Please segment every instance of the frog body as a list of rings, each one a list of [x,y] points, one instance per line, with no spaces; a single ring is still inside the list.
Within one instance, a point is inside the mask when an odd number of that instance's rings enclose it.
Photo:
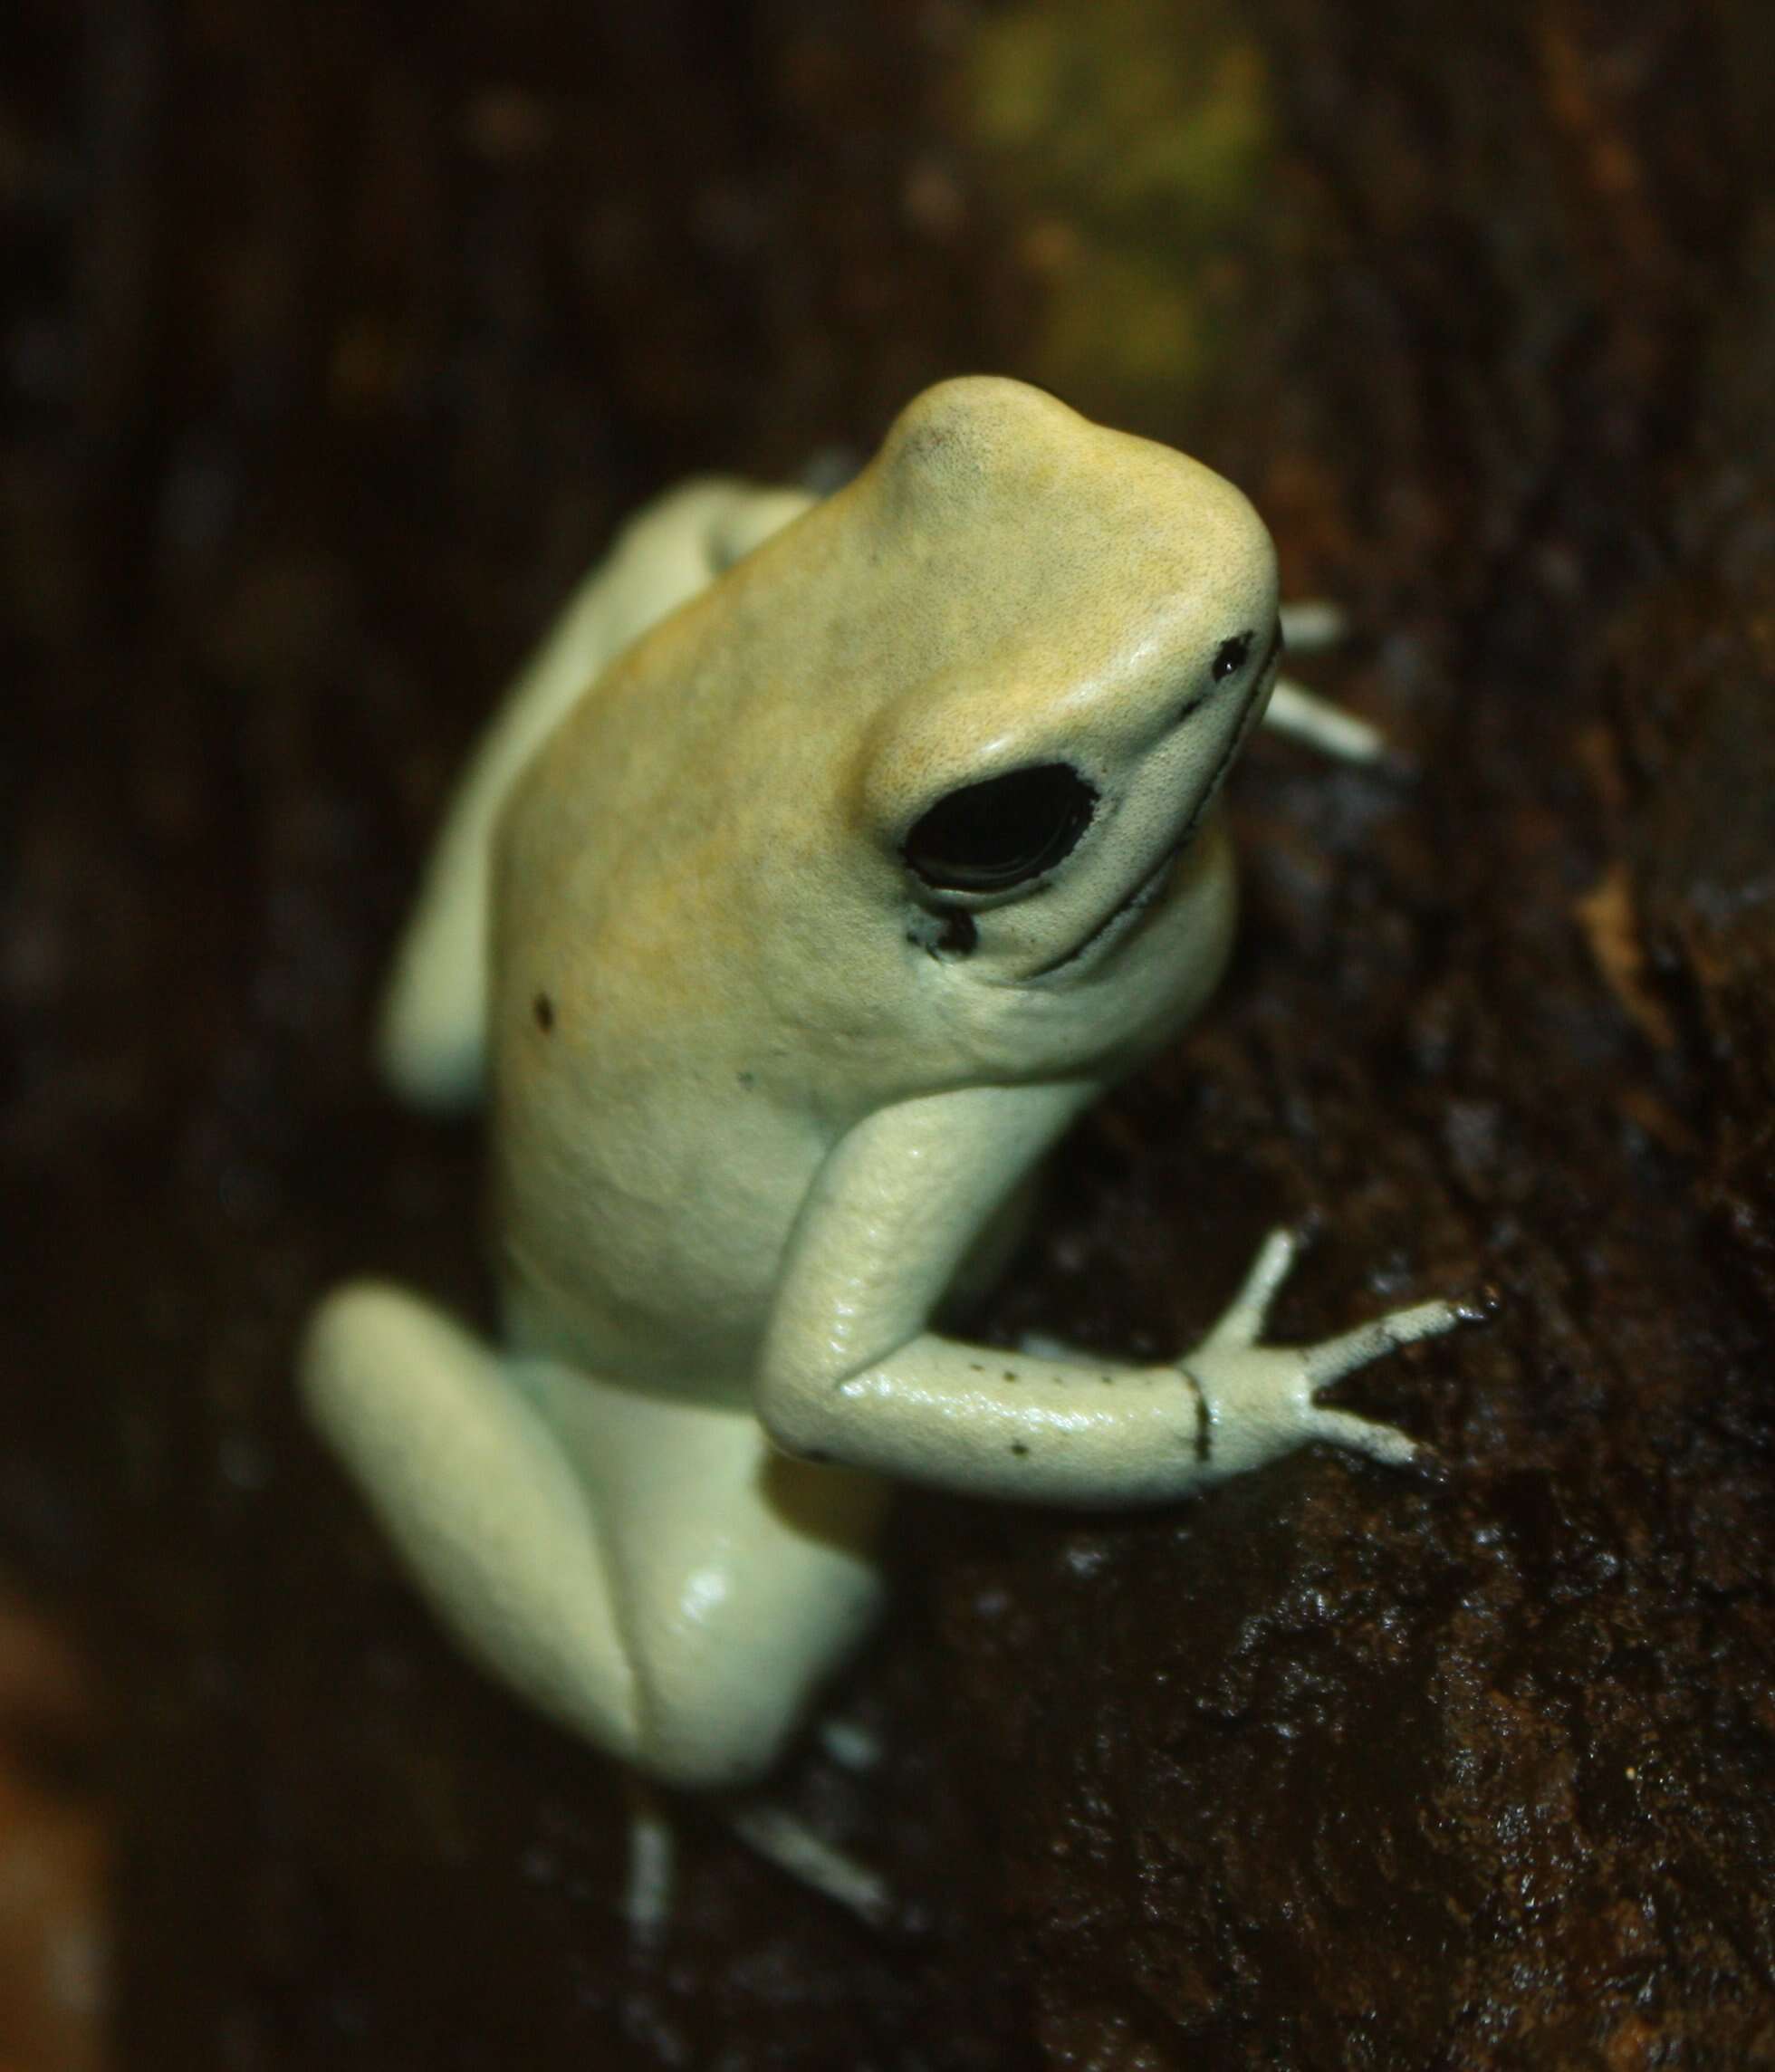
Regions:
[[[634,1376],[650,1368],[748,1386],[792,1223],[832,1146],[866,1116],[945,1089],[1118,1076],[1193,1012],[1217,976],[1231,937],[1233,878],[1218,825],[1178,872],[1164,920],[1116,964],[1109,983],[1030,989],[999,983],[1003,965],[1041,962],[1110,904],[1138,829],[1084,883],[1044,891],[1039,911],[995,910],[1027,938],[957,954],[935,941],[940,894],[908,880],[898,842],[923,802],[985,771],[1061,763],[1096,726],[1107,739],[1085,774],[1108,791],[1124,734],[1143,753],[1169,729],[1203,584],[1220,569],[1239,571],[1214,608],[1230,633],[1276,619],[1268,542],[1238,494],[1180,454],[1089,427],[1044,397],[1012,390],[991,409],[964,383],[903,419],[877,467],[780,532],[613,665],[531,762],[503,818],[493,897],[497,952],[490,1031],[498,1223],[524,1312],[581,1324],[568,1349]],[[1170,783],[1112,800],[1128,817],[1178,816],[1184,789]],[[1105,600],[1101,563],[1112,552],[1126,595]],[[1007,565],[997,545],[1013,511],[1019,551]],[[1189,742],[1169,743],[1186,782]],[[1089,551],[1094,528],[1123,543]],[[1248,704],[1262,695],[1253,652]]]
[[[638,523],[524,677],[465,783],[396,967],[382,1055],[398,1087],[437,1106],[489,1097],[503,1340],[491,1347],[401,1290],[356,1285],[321,1306],[302,1356],[307,1402],[446,1622],[483,1664],[572,1730],[660,1779],[701,1787],[759,1779],[880,1597],[875,1544],[889,1487],[903,1478],[984,1495],[1094,1506],[1160,1502],[1317,1437],[1397,1462],[1411,1442],[1312,1400],[1323,1383],[1394,1345],[1448,1329],[1459,1312],[1428,1302],[1316,1348],[1256,1343],[1290,1248],[1274,1237],[1216,1331],[1175,1367],[986,1351],[930,1328],[959,1274],[1001,1235],[1026,1176],[1080,1108],[1172,1037],[1203,1005],[1226,962],[1235,912],[1230,852],[1214,809],[1222,782],[1273,692],[1281,643],[1272,548],[1240,493],[1181,454],[1089,424],[1051,397],[1010,381],[970,378],[930,390],[901,416],[872,465],[827,501],[720,483],[694,485]]]

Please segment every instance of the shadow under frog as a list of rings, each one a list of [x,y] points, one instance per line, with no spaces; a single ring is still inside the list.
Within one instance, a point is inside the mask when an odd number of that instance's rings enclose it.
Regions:
[[[1405,1435],[1315,1402],[1322,1385],[1396,1345],[1448,1329],[1463,1312],[1429,1301],[1312,1348],[1259,1342],[1291,1242],[1273,1234],[1221,1323],[1175,1365],[1147,1367],[1077,1353],[988,1351],[931,1328],[964,1261],[994,1252],[1020,1185],[1083,1107],[1172,1038],[1206,1002],[1229,954],[1235,889],[1216,792],[1267,705],[1321,746],[1361,754],[1375,745],[1357,723],[1276,682],[1282,639],[1271,539],[1237,490],[1175,451],[1091,425],[1048,395],[1004,379],[962,379],[915,400],[865,471],[825,502],[722,481],[691,484],[641,515],[570,606],[477,754],[447,820],[393,977],[380,1048],[395,1087],[430,1107],[489,1103],[504,1337],[493,1346],[399,1288],[350,1285],[321,1306],[301,1358],[306,1402],[444,1623],[486,1669],[570,1730],[660,1780],[725,1788],[759,1780],[879,1601],[876,1536],[893,1481],[1051,1505],[1153,1506],[1319,1438],[1393,1463],[1414,1453]]]

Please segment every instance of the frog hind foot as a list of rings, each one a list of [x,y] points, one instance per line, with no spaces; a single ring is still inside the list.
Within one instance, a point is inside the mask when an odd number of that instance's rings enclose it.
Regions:
[[[816,1833],[808,1823],[776,1802],[751,1797],[732,1805],[727,1817],[733,1831],[755,1853],[786,1875],[849,1912],[874,1928],[886,1927],[896,1911],[890,1888],[881,1875]]]

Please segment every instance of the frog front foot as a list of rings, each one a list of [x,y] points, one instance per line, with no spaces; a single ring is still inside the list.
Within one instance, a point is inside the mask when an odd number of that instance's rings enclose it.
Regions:
[[[1297,1233],[1280,1228],[1267,1236],[1238,1294],[1210,1333],[1179,1364],[1179,1370],[1196,1394],[1197,1456],[1205,1475],[1217,1479],[1242,1472],[1319,1439],[1396,1466],[1427,1458],[1427,1449],[1393,1427],[1317,1404],[1318,1391],[1395,1348],[1477,1321],[1483,1312],[1473,1304],[1434,1300],[1395,1310],[1337,1337],[1306,1347],[1273,1347],[1258,1342],[1269,1309],[1298,1255]]]
[[[1263,722],[1274,731],[1340,761],[1373,763],[1385,760],[1389,753],[1386,736],[1377,727],[1286,676],[1277,677]],[[1287,652],[1312,656],[1340,645],[1347,632],[1347,619],[1340,607],[1322,600],[1283,605],[1279,613]]]

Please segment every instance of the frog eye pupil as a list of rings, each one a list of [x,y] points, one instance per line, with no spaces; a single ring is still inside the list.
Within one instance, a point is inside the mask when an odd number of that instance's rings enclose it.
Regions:
[[[1222,681],[1243,667],[1248,657],[1254,637],[1253,631],[1247,630],[1223,642],[1217,650],[1212,667],[1212,676],[1215,681]]]
[[[1070,853],[1091,819],[1097,798],[1094,789],[1066,763],[1051,763],[1021,770],[961,788],[940,800],[919,819],[905,839],[904,855],[914,870],[930,884],[951,891],[990,891],[1007,888],[1041,874]]]

